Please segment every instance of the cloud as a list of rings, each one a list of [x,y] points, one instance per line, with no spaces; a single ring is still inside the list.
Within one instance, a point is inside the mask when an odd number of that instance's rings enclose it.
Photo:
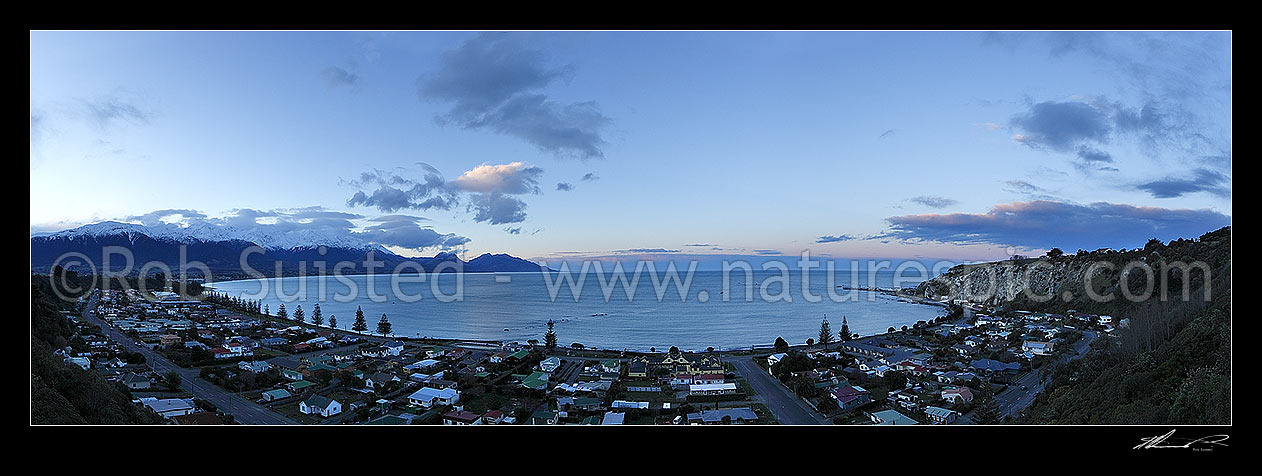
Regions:
[[[518,138],[558,157],[604,158],[602,130],[611,123],[595,102],[560,103],[539,92],[559,79],[566,79],[574,75],[572,66],[545,67],[547,58],[542,52],[525,47],[516,35],[500,33],[484,33],[441,55],[440,68],[436,73],[418,78],[418,94],[422,100],[433,100],[450,104],[450,109],[435,119],[442,124],[453,124],[472,130],[485,130]]]
[[[581,177],[582,182],[583,181],[593,181],[601,179],[594,172],[590,172],[585,174]]]
[[[205,240],[242,239],[266,246],[270,244],[283,244],[287,246],[336,245],[355,246],[379,245],[416,250],[431,249],[446,250],[468,243],[471,239],[455,234],[438,232],[431,227],[422,225],[428,218],[397,214],[369,217],[353,213],[329,210],[315,206],[309,207],[271,210],[235,209],[220,217],[211,217],[197,210],[181,209],[165,209],[127,217],[124,221],[139,222],[152,230],[190,236]],[[355,221],[366,222],[362,227],[356,225]]]
[[[1081,159],[1087,162],[1113,162],[1113,158],[1109,153],[1087,146],[1080,146],[1077,151],[1077,156]]]
[[[134,124],[146,124],[154,117],[154,113],[127,100],[114,96],[108,96],[83,102],[84,109],[92,122],[102,128],[107,128],[114,123],[119,122]]]
[[[330,66],[321,70],[321,75],[331,89],[334,88],[344,86],[348,87],[355,86],[359,80],[358,75],[339,67],[334,66]]]
[[[1020,180],[1009,180],[1004,183],[1008,186],[1004,190],[1011,193],[1028,194],[1038,194],[1047,192],[1047,190],[1026,181]]]
[[[389,215],[367,219],[374,223],[364,227],[363,232],[359,233],[363,238],[372,241],[388,246],[395,246],[410,249],[422,249],[433,248],[445,250],[454,248],[469,242],[469,238],[450,233],[440,233],[428,227],[419,226],[428,219],[420,217],[414,217],[403,215]]]
[[[777,250],[760,249],[756,249],[752,251],[759,255],[781,255],[782,253]]]
[[[934,196],[918,196],[909,199],[910,201],[934,208],[944,208],[958,203],[956,200],[944,197]]]
[[[897,131],[896,129],[889,129],[880,134],[878,137],[879,138],[883,139],[890,136],[894,135]]]
[[[544,171],[540,167],[528,166],[521,162],[513,162],[505,165],[480,165],[456,178],[451,184],[465,191],[486,193],[495,192],[506,194],[541,194],[538,181]]]
[[[1225,198],[1230,196],[1230,178],[1221,173],[1203,168],[1193,170],[1192,178],[1169,178],[1143,183],[1137,186],[1138,189],[1148,192],[1155,198],[1173,198],[1192,193],[1205,192]]]
[[[695,243],[693,244],[686,244],[683,246],[688,247],[711,247],[718,246],[713,244],[707,243]]]
[[[525,221],[527,204],[521,200],[498,192],[472,194],[469,198],[467,209],[475,213],[473,219],[477,222],[487,222],[493,225],[517,223]]]
[[[849,241],[855,239],[853,236],[842,234],[838,235],[827,235],[821,236],[815,240],[816,243],[831,243],[845,241]]]
[[[521,234],[522,230],[522,227],[508,227],[503,230],[508,234],[517,235]]]
[[[526,203],[512,195],[541,194],[539,182],[544,170],[519,162],[499,165],[482,164],[447,182],[437,169],[425,163],[418,163],[424,172],[422,179],[413,179],[411,170],[398,168],[391,172],[376,170],[362,173],[356,179],[341,182],[360,189],[347,200],[347,205],[353,207],[363,206],[376,208],[385,213],[406,209],[426,210],[431,209],[450,210],[464,201],[466,211],[473,213],[473,220],[495,225],[521,222],[526,220]]]
[[[1047,148],[1061,152],[1068,152],[1087,142],[1106,143],[1112,130],[1112,125],[1106,112],[1087,103],[1074,101],[1064,102],[1047,101],[1030,105],[1029,111],[1012,119],[1011,125],[1021,132],[1014,136],[1014,140],[1032,148]]]
[[[618,253],[677,253],[681,250],[674,250],[659,248],[631,248],[633,249],[616,250],[613,252]]]
[[[566,182],[561,182],[556,184],[556,191],[572,191],[575,187],[571,184]]]
[[[1018,135],[1029,145],[1038,144],[1064,153],[1070,146],[1107,143],[1109,139],[1128,137],[1144,148],[1145,155],[1155,158],[1168,154],[1178,156],[1221,154],[1230,150],[1231,48],[1230,32],[1018,32],[985,34],[985,43],[1004,46],[1023,53],[1044,49],[1051,58],[1087,62],[1114,80],[1121,81],[1128,97],[1122,101],[1098,97],[1084,100],[1092,109],[1075,106],[1079,114],[1062,117],[1063,121],[1054,121],[1051,115],[1028,114],[1021,117],[1031,128]],[[1069,112],[1066,105],[1059,112]],[[1050,103],[1063,106],[1067,103]]]
[[[1192,238],[1230,224],[1232,218],[1212,210],[1170,209],[1098,202],[1087,205],[1050,201],[1030,201],[996,205],[987,213],[922,214],[889,217],[889,229],[873,238],[892,238],[908,241],[926,241],[959,244],[990,244],[1045,248],[1053,247],[1094,249],[1102,247],[1126,247],[1141,244],[1154,237],[1165,240],[1177,238]]]

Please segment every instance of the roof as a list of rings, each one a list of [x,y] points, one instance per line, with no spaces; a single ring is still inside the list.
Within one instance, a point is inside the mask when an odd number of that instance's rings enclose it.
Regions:
[[[621,425],[624,423],[625,415],[624,413],[607,412],[601,421],[600,425]]]
[[[309,407],[313,407],[321,409],[324,409],[337,401],[320,395],[313,395],[303,402]]]
[[[874,412],[872,415],[881,421],[877,425],[915,425],[919,423],[913,419],[894,410],[884,410],[882,411]]]
[[[468,422],[472,422],[482,417],[475,413],[463,410],[453,410],[443,415],[443,418],[460,421]]]
[[[449,388],[437,389],[429,387],[424,387],[408,396],[409,399],[424,401],[429,401],[436,398],[446,400],[457,396],[460,393],[454,389]]]
[[[261,394],[266,395],[272,396],[275,398],[287,398],[293,395],[287,390],[283,389],[276,389],[274,390],[266,391]]]
[[[954,413],[958,413],[948,409],[933,406],[929,406],[925,408],[925,413],[929,415],[938,417],[942,418],[946,418]]]

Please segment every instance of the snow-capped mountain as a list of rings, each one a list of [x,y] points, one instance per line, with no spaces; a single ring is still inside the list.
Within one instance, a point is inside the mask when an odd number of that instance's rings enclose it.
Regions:
[[[318,229],[297,229],[282,231],[255,229],[242,230],[231,226],[200,222],[184,226],[169,224],[154,226],[108,221],[91,224],[41,236],[48,239],[76,239],[86,237],[125,236],[133,240],[138,236],[145,236],[154,239],[168,240],[183,244],[199,242],[218,242],[239,240],[255,244],[269,250],[284,250],[314,248],[320,246],[358,250],[388,251],[380,246],[344,233],[334,233]]]
[[[339,269],[343,275],[367,272],[367,258],[383,264],[373,271],[387,273],[401,262],[412,261],[430,271],[443,262],[453,262],[466,272],[533,271],[540,269],[537,264],[507,255],[485,254],[466,263],[453,253],[443,251],[431,258],[405,258],[375,244],[346,233],[332,233],[317,229],[271,230],[241,230],[225,225],[198,223],[185,227],[172,224],[153,226],[107,221],[48,234],[31,236],[32,272],[47,272],[55,265],[70,266],[57,260],[74,252],[88,257],[95,267],[104,263],[106,247],[122,247],[133,256],[132,273],[148,262],[161,262],[177,272],[181,263],[202,262],[218,275],[236,275],[247,272],[242,263],[243,256],[249,267],[269,276],[274,275],[279,266],[281,274],[290,275],[300,272],[316,274],[321,262],[327,271],[337,263],[350,262],[355,266]],[[122,257],[111,256],[112,269],[118,270]],[[246,253],[255,245],[264,248],[264,253]]]

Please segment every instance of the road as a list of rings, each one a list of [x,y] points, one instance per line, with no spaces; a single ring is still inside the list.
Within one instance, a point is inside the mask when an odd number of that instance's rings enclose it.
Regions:
[[[232,415],[238,423],[256,425],[296,425],[300,422],[219,387],[199,377],[200,370],[181,368],[159,353],[145,346],[137,344],[134,339],[88,312],[96,307],[97,296],[95,294],[85,307],[82,315],[85,320],[99,326],[106,336],[122,345],[131,352],[136,352],[145,356],[147,364],[160,375],[172,370],[181,376],[181,387],[201,399],[211,402],[220,410]]]
[[[825,425],[831,423],[811,408],[765,370],[753,361],[753,356],[742,356],[732,360],[737,370],[746,380],[758,395],[754,398],[761,399],[762,403],[770,409],[780,424],[793,425]]]
[[[996,395],[996,402],[1002,417],[1016,417],[1031,404],[1038,394],[1043,390],[1045,383],[1039,376],[1040,372],[1035,370],[1023,374],[1011,383],[1007,388]],[[1084,336],[1074,344],[1073,353],[1064,355],[1052,363],[1045,364],[1043,368],[1047,368],[1080,358],[1088,351],[1092,342],[1098,337],[1098,333],[1094,331],[1083,331]],[[954,424],[972,424],[973,411],[971,411],[958,419]],[[1028,388],[1022,391],[1023,386]]]

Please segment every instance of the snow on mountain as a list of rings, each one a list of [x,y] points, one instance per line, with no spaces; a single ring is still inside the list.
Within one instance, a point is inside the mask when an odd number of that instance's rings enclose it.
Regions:
[[[173,241],[181,243],[204,242],[217,242],[239,240],[256,244],[266,249],[277,250],[306,249],[321,246],[359,250],[389,251],[381,246],[356,237],[353,233],[340,230],[336,232],[322,229],[293,229],[289,230],[271,229],[266,226],[245,230],[230,226],[208,223],[195,223],[186,227],[175,224],[152,226],[111,221],[105,221],[45,235],[44,239],[115,236],[124,235],[133,241],[140,234],[154,239]]]

